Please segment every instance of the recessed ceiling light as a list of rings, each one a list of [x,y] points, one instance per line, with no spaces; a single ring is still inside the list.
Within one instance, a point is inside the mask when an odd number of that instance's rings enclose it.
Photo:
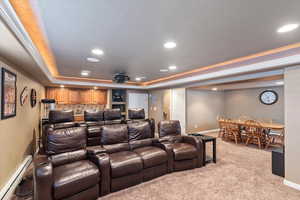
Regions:
[[[90,73],[90,71],[86,70],[82,70],[81,72],[81,76],[88,76]]]
[[[168,72],[168,69],[160,69],[160,72]]]
[[[136,81],[140,81],[146,78],[147,77],[136,77],[135,79]]]
[[[281,27],[276,31],[279,33],[283,33],[292,31],[298,28],[299,26],[299,24],[287,24]]]
[[[217,88],[212,88],[212,91],[217,91],[219,89]]]
[[[170,49],[175,48],[177,46],[175,42],[168,41],[170,42],[166,42],[164,45],[165,48]]]
[[[96,48],[94,49],[92,49],[92,53],[96,55],[103,55],[104,54],[103,50]]]
[[[276,84],[279,85],[283,85],[285,83],[282,81],[277,81]]]
[[[60,85],[61,88],[64,88],[64,85]]]
[[[95,90],[99,89],[95,86],[94,89]]]
[[[177,66],[173,65],[171,66],[169,66],[169,70],[176,70],[177,68]]]
[[[99,62],[100,60],[96,58],[90,57],[88,57],[87,60],[89,62]]]

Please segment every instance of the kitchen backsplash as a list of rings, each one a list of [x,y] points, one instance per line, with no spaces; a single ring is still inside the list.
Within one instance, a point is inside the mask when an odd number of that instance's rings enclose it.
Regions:
[[[91,110],[89,109],[98,110],[102,110],[106,108],[106,106],[104,105],[100,105],[84,104],[76,104],[72,105],[66,104],[56,104],[56,109],[61,110],[73,110],[75,115],[82,115],[84,112],[84,110]]]

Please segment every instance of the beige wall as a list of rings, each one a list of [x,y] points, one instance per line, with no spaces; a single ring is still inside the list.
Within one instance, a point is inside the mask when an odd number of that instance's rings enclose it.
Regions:
[[[187,133],[186,130],[186,88],[173,88],[175,89],[171,89],[170,96],[170,119],[173,120],[179,120],[181,127],[181,134],[185,134]]]
[[[155,118],[156,126],[158,122],[163,120],[164,118],[163,112],[165,112],[167,115],[167,119],[169,119],[170,115],[170,90],[168,89],[163,89],[161,90],[153,90],[149,91],[149,118]],[[156,133],[157,131],[157,126],[156,127]]]
[[[45,90],[43,86],[37,82],[31,79],[24,73],[0,61],[0,68],[4,67],[8,69],[17,74],[17,116],[15,117],[3,120],[0,120],[0,187],[1,189],[4,185],[19,166],[27,155],[31,154],[36,147],[35,140],[35,134],[38,135],[38,131],[39,115],[40,107],[38,103],[34,108],[31,108],[29,98],[23,106],[20,105],[20,94],[23,88],[26,86],[30,89],[35,88],[37,92],[38,101],[42,97],[44,97]]]
[[[300,142],[300,123],[299,119],[300,109],[300,66],[296,67],[292,67],[285,70],[284,78],[285,86],[285,124],[286,128],[285,137],[285,179],[289,181],[293,182],[300,185],[300,164],[299,160],[300,150],[299,146]]]
[[[272,120],[279,123],[284,123],[284,91],[283,87],[272,87],[268,88],[246,89],[227,91],[225,93],[224,102],[225,112],[225,116],[231,118],[237,118],[244,115],[249,116],[255,119],[262,120]],[[272,89],[278,93],[279,99],[277,103],[272,105],[266,105],[262,104],[259,100],[259,96],[262,91],[267,89]]]
[[[200,131],[214,129],[218,129],[217,117],[224,114],[224,92],[219,92],[203,90],[198,90],[188,89],[187,92],[187,119],[187,131],[189,132],[196,131]]]

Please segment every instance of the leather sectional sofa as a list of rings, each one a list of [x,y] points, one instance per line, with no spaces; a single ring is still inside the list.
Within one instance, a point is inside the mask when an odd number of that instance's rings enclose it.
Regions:
[[[34,175],[35,199],[39,200],[58,199],[91,200],[103,195],[129,187],[165,174],[174,171],[200,167],[202,163],[202,155],[201,144],[197,139],[187,136],[180,136],[180,125],[178,121],[164,121],[159,123],[159,132],[160,138],[154,138],[154,133],[149,120],[144,119],[139,109],[138,120],[134,117],[125,123],[114,124],[92,123],[87,122],[98,122],[94,119],[99,117],[99,113],[90,113],[85,118],[87,121],[86,125],[73,123],[72,127],[71,118],[72,112],[64,111],[59,115],[59,111],[50,112],[51,119],[51,123],[46,130],[44,145],[44,152],[35,158],[34,165]],[[87,146],[90,135],[96,135],[93,139],[95,145]]]
[[[101,185],[101,173],[98,167],[88,159],[88,156],[86,148],[86,127],[68,127],[70,128],[54,129],[52,128],[48,129],[46,139],[45,154],[37,156],[34,161],[34,195],[36,200],[70,199],[78,200],[81,199],[96,199],[99,195],[99,185]]]
[[[171,151],[173,155],[172,165],[172,170],[176,171],[195,168],[203,166],[203,154],[198,152],[202,152],[202,142],[196,139],[191,136],[182,136],[181,131],[180,122],[177,120],[170,120],[166,121],[162,121],[158,123],[160,142],[163,145]]]

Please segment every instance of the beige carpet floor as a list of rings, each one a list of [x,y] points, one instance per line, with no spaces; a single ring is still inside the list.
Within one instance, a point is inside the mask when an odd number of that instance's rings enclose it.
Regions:
[[[300,200],[300,191],[295,190],[283,185],[283,178],[276,176],[271,173],[271,152],[251,147],[247,147],[243,145],[238,145],[218,139],[217,144],[217,164],[209,164],[201,168],[169,174],[139,185],[114,193],[98,199],[107,200],[140,200],[144,199],[151,200],[249,200]]]
[[[121,191],[110,194],[98,199],[105,200],[249,200],[300,200],[300,191],[295,190],[283,185],[283,179],[271,173],[271,152],[251,147],[247,147],[243,145],[238,145],[218,139],[217,144],[217,164],[209,164],[204,167],[196,169],[172,173]]]

